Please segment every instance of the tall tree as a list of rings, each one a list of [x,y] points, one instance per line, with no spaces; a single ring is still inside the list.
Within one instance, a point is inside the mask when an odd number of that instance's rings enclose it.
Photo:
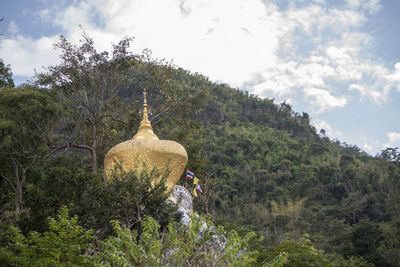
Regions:
[[[99,52],[95,49],[93,40],[84,33],[81,42],[79,46],[71,44],[65,37],[61,36],[59,42],[54,46],[61,50],[61,57],[62,61],[59,65],[47,67],[47,72],[37,75],[37,83],[49,86],[59,92],[61,101],[69,108],[68,116],[63,119],[64,146],[85,150],[90,152],[91,158],[91,167],[93,172],[96,172],[97,168],[99,144],[107,129],[107,125],[114,121],[121,121],[122,108],[123,106],[118,95],[121,86],[126,79],[125,74],[136,59],[134,55],[128,51],[129,46],[132,39],[127,37],[121,40],[118,44],[114,45],[111,54],[105,51]]]
[[[0,59],[0,88],[3,87],[15,87],[14,82],[12,78],[12,73],[10,65],[5,65],[2,59]]]
[[[46,144],[49,143],[49,137],[57,121],[58,111],[58,105],[56,95],[46,90],[36,88],[26,85],[19,88],[0,88],[0,159],[2,163],[0,167],[1,176],[8,182],[10,186],[15,192],[15,209],[18,214],[23,208],[23,188],[27,178],[29,170],[38,162],[50,156],[52,152]]]
[[[149,104],[149,118],[153,126],[156,130],[158,134],[166,138],[183,142],[191,133],[187,128],[198,129],[199,124],[192,118],[200,109],[200,105],[204,102],[207,95],[206,91],[181,78],[181,70],[179,70],[171,63],[166,61],[153,58],[150,50],[144,50],[140,57],[140,59],[131,70],[129,74],[130,84],[130,94],[140,91],[140,95],[144,87],[147,88]]]

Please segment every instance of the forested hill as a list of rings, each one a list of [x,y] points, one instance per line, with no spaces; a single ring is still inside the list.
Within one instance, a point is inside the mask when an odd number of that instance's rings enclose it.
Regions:
[[[84,35],[81,46],[73,46],[62,36],[57,46],[62,52],[62,63],[34,76],[34,84],[13,85],[10,66],[0,63],[0,203],[0,265],[23,266],[58,266],[87,262],[100,264],[126,261],[133,265],[141,263],[155,266],[170,256],[171,264],[204,266],[218,260],[227,264],[237,260],[236,267],[248,262],[272,266],[349,266],[400,266],[400,153],[398,148],[388,148],[374,158],[357,148],[316,132],[307,113],[294,112],[289,104],[261,98],[223,84],[211,83],[206,77],[171,66],[146,54],[134,55],[128,52],[130,38],[121,40],[110,54],[96,51],[90,38]],[[104,156],[111,147],[132,137],[139,126],[143,89],[147,88],[150,117],[155,133],[162,139],[176,140],[186,148],[189,158],[188,168],[199,178],[203,192],[193,201],[198,214],[207,214],[218,224],[247,236],[241,239],[234,231],[225,235],[233,250],[214,251],[205,249],[215,233],[211,233],[198,243],[197,234],[169,224],[172,218],[179,219],[175,208],[166,202],[168,196],[162,183],[154,186],[149,175],[128,173],[122,179],[104,180],[103,167]],[[192,190],[193,186],[183,173],[180,183]],[[179,242],[182,253],[177,257],[166,252],[175,250]],[[252,230],[260,238],[246,246]],[[68,218],[68,210],[79,217]],[[117,228],[119,222],[125,229]],[[126,240],[137,241],[122,244]]]
[[[188,116],[200,124],[188,129],[189,133],[185,140],[187,149],[191,152],[189,166],[201,180],[205,191],[195,202],[199,210],[212,213],[214,217],[234,225],[246,226],[261,232],[272,243],[277,244],[287,239],[299,239],[305,234],[309,234],[314,245],[318,248],[330,253],[336,253],[348,256],[361,256],[380,267],[391,263],[394,267],[399,262],[400,228],[400,195],[398,190],[400,178],[400,158],[398,149],[387,149],[377,156],[372,157],[355,146],[345,144],[316,132],[307,113],[297,113],[286,103],[277,104],[271,99],[263,99],[223,84],[212,83],[200,75],[193,75],[181,69],[174,73],[171,83],[175,83],[185,88],[183,101],[193,99],[200,94],[202,99],[198,99],[199,111]],[[130,87],[138,97],[140,88]]]

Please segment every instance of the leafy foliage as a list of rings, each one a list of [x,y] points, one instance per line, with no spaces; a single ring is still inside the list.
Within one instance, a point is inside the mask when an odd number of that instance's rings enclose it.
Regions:
[[[12,88],[15,86],[12,77],[12,73],[10,65],[5,65],[2,59],[0,59],[0,88],[4,87],[8,87]]]
[[[307,238],[303,238],[299,243],[292,241],[286,241],[278,245],[268,249],[258,257],[258,265],[266,265],[271,262],[278,266],[329,266],[329,261],[323,256],[321,251],[319,251],[312,246],[311,242]]]
[[[54,216],[57,210],[63,206],[68,206],[73,213],[79,215],[81,223],[87,228],[96,229],[95,236],[102,239],[111,234],[112,230],[110,220],[118,220],[130,229],[141,231],[141,224],[145,216],[152,216],[165,228],[171,218],[180,219],[175,206],[167,200],[169,195],[163,179],[158,179],[163,176],[155,171],[151,172],[144,171],[138,174],[134,172],[124,173],[116,172],[113,179],[106,183],[96,174],[76,163],[76,159],[65,162],[61,161],[49,165],[40,171],[41,179],[37,181],[36,185],[28,190],[27,195],[29,213],[27,217],[20,221],[20,225],[23,230],[34,229],[38,231],[45,230],[43,223],[47,217]],[[68,167],[63,165],[68,163]]]
[[[84,252],[92,246],[93,235],[92,231],[88,231],[79,226],[77,222],[78,216],[70,217],[69,215],[68,208],[62,208],[57,216],[57,219],[49,218],[49,230],[41,234],[37,232],[30,232],[28,236],[24,236],[18,228],[11,227],[7,233],[7,236],[9,241],[6,247],[1,248],[0,253],[0,259],[5,264],[13,266],[93,266],[93,260]]]
[[[0,100],[3,107],[0,111],[2,143],[0,214],[1,231],[13,215],[10,208],[13,204],[12,178],[14,174],[5,153],[12,153],[21,142],[27,149],[17,151],[25,169],[26,189],[17,199],[25,198],[26,207],[14,220],[24,233],[34,230],[47,231],[42,222],[65,204],[81,218],[78,223],[95,230],[96,242],[110,242],[115,248],[105,246],[106,254],[101,254],[102,258],[112,264],[112,256],[120,264],[132,262],[148,264],[170,262],[180,264],[212,264],[217,261],[228,265],[241,257],[233,257],[244,251],[249,252],[247,260],[268,266],[299,266],[331,264],[337,266],[398,266],[400,202],[400,169],[398,148],[387,148],[374,158],[357,147],[329,139],[321,129],[320,135],[312,125],[308,114],[295,112],[289,104],[260,98],[222,84],[217,84],[198,74],[193,74],[160,60],[152,59],[149,51],[139,56],[126,53],[128,39],[115,46],[122,48],[111,56],[95,51],[90,37],[85,39],[81,46],[74,46],[62,38],[59,44],[63,51],[64,63],[49,68],[49,72],[39,77],[41,83],[49,85],[50,91],[9,89],[0,89],[2,93],[23,95],[32,92],[32,99],[16,98],[12,102]],[[103,154],[114,144],[131,137],[140,117],[136,112],[143,87],[148,90],[152,121],[155,131],[161,139],[173,139],[184,145],[189,155],[188,167],[200,178],[204,191],[195,201],[195,209],[211,216],[219,223],[234,229],[241,229],[241,236],[223,230],[226,240],[235,240],[231,251],[208,251],[206,243],[222,229],[214,225],[209,235],[203,235],[204,241],[198,240],[195,234],[202,227],[184,231],[169,220],[176,217],[173,207],[167,204],[162,184],[154,185],[149,181],[153,178],[140,174],[126,174],[105,184],[100,173],[90,173],[89,169],[100,169]],[[63,136],[60,146],[86,148],[80,151],[63,150],[59,158],[29,165],[30,159],[43,157],[50,152],[48,139]],[[67,112],[54,128],[52,116],[58,112],[40,112],[52,98],[51,90],[58,92]],[[174,246],[187,256],[175,259],[172,253],[167,255],[163,252]],[[263,239],[246,244],[245,234],[254,231]],[[118,238],[111,242],[112,227],[108,220],[119,220],[113,223]],[[18,131],[18,123],[29,126],[22,136]],[[33,116],[38,123],[30,124],[29,119]],[[134,245],[128,246],[126,240],[135,240]],[[32,107],[23,103],[41,102]],[[22,107],[14,113],[10,112],[14,107]],[[130,109],[123,103],[131,103]]]
[[[135,60],[135,56],[128,52],[131,38],[124,38],[118,44],[113,46],[111,56],[107,51],[97,52],[94,46],[93,40],[84,33],[80,46],[73,45],[62,35],[55,47],[61,50],[61,61],[60,65],[48,67],[48,71],[37,75],[37,83],[49,86],[58,92],[61,100],[68,110],[62,121],[62,128],[65,139],[64,146],[80,149],[90,152],[92,171],[97,172],[98,151],[104,148],[104,139],[109,133],[109,128],[113,123],[122,121],[122,115],[125,111],[123,103],[117,95],[121,86],[126,80],[125,74]]]
[[[248,242],[254,237],[254,233],[249,233],[245,237],[241,237],[234,231],[226,233],[222,227],[215,227],[211,222],[204,217],[192,216],[189,224],[187,227],[174,221],[169,223],[167,232],[159,233],[160,225],[152,217],[146,217],[143,224],[143,232],[139,237],[136,231],[131,231],[127,228],[122,226],[116,221],[112,222],[117,236],[111,237],[101,244],[102,252],[100,256],[108,262],[116,264],[116,266],[132,266],[130,265],[150,266],[244,266],[249,264],[254,261],[253,252],[247,250]]]
[[[15,193],[15,208],[17,213],[21,212],[23,207],[22,199],[23,189],[29,170],[37,163],[49,157],[53,152],[49,146],[50,137],[58,118],[58,107],[56,95],[46,90],[27,85],[24,85],[18,88],[0,88],[0,159],[2,163],[0,170],[1,177],[5,180]]]
[[[174,205],[169,201],[167,201],[169,195],[165,183],[165,177],[159,180],[160,174],[153,170],[152,172],[148,172],[144,171],[139,174],[132,172],[124,174],[116,174],[112,180],[105,184],[98,181],[92,184],[84,193],[79,206],[83,208],[80,211],[82,221],[89,226],[96,229],[101,238],[111,233],[111,229],[110,220],[118,220],[130,229],[137,229],[139,233],[142,229],[142,223],[145,216],[153,216],[165,228],[171,218],[180,218]]]

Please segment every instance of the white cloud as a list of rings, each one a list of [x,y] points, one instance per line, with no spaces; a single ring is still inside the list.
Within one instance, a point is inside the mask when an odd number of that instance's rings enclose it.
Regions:
[[[400,93],[400,62],[398,62],[394,65],[394,69],[391,73],[389,70],[389,73],[383,76],[386,81],[386,83],[390,86],[396,88]],[[389,88],[385,90],[389,90],[391,88]]]
[[[18,26],[17,25],[14,21],[12,21],[9,23],[8,30],[11,34],[16,34],[19,30]]]
[[[19,76],[32,77],[35,69],[39,71],[42,70],[42,66],[46,66],[54,64],[58,61],[58,53],[53,48],[52,44],[57,40],[57,36],[45,37],[35,40],[18,35],[13,39],[4,39],[1,43],[1,56],[7,64],[10,64],[14,75]]]
[[[368,98],[370,99],[378,105],[387,102],[389,99],[389,93],[394,89],[400,92],[400,63],[396,63],[393,70],[387,68],[381,64],[376,64],[368,63],[363,65],[358,66],[354,66],[354,68],[358,68],[361,72],[362,70],[364,75],[368,76],[369,80],[365,81],[361,81],[356,84],[350,84],[349,87],[350,90],[358,90],[362,97],[361,100]]]
[[[387,135],[391,143],[397,142],[400,141],[400,133],[393,132],[389,132]]]
[[[370,144],[366,142],[364,142],[362,148],[367,151],[373,151],[374,149],[374,147]]]
[[[366,56],[363,50],[373,43],[371,36],[365,33],[361,33],[357,30],[366,23],[366,16],[356,7],[355,1],[349,10],[330,8],[314,5],[303,8],[292,8],[280,14],[284,30],[281,34],[278,64],[263,70],[252,77],[256,77],[253,81],[245,83],[246,89],[262,96],[276,97],[289,96],[300,89],[305,94],[304,98],[311,104],[315,104],[315,100],[320,100],[321,106],[326,103],[328,108],[318,108],[316,112],[324,112],[334,107],[338,108],[346,105],[348,97],[334,97],[333,94],[346,95],[343,89],[356,90],[360,92],[362,99],[370,99],[378,105],[388,100],[388,95],[393,87],[399,90],[400,66],[393,71],[378,63],[373,61]],[[332,81],[347,83],[348,88],[342,88],[340,93]],[[309,56],[303,56],[304,48],[298,45],[305,41],[309,50]],[[378,6],[379,1],[372,1],[376,4],[369,3],[371,9]],[[307,88],[320,88],[317,90],[310,90]],[[366,4],[362,0],[359,4]],[[330,92],[319,91],[323,89]],[[307,37],[301,37],[303,33]]]
[[[372,155],[378,154],[382,147],[382,142],[379,140],[373,137],[360,135],[360,136],[357,137],[358,141],[358,146],[365,151]]]
[[[336,33],[341,33],[341,32],[350,30],[351,28],[361,26],[366,20],[365,16],[360,12],[355,11],[351,10],[346,10],[334,8],[328,9],[318,5],[311,5],[302,9],[297,8],[288,10],[285,14],[287,21],[292,29],[290,30],[299,29],[303,31],[307,34],[311,34],[315,31],[321,31],[327,29],[331,30]]]
[[[293,5],[281,12],[273,2],[257,0],[224,0],[218,1],[206,0],[198,1],[166,0],[162,1],[150,0],[83,0],[70,2],[48,1],[47,8],[35,14],[44,22],[57,24],[62,27],[67,38],[76,43],[81,37],[80,24],[92,36],[98,49],[103,50],[111,48],[111,41],[115,42],[127,35],[136,37],[133,45],[137,52],[148,47],[153,51],[153,56],[160,58],[173,59],[174,63],[191,71],[203,73],[215,81],[226,82],[235,87],[242,87],[263,97],[289,97],[296,92],[303,93],[303,98],[311,104],[316,104],[316,112],[324,112],[331,109],[345,106],[347,102],[347,92],[339,91],[331,82],[336,81],[347,83],[347,89],[359,91],[362,99],[370,99],[378,104],[384,103],[393,88],[400,92],[400,63],[392,70],[365,57],[361,48],[370,45],[372,37],[359,31],[367,20],[366,12],[376,12],[380,7],[379,0],[348,0],[344,6],[328,6],[321,0],[315,1],[300,8]],[[33,40],[27,37],[17,35],[13,38],[2,40],[0,46],[0,56],[10,63],[16,75],[32,75],[32,68],[55,63],[55,53],[50,44],[57,40],[54,36]]]
[[[324,130],[326,135],[332,138],[341,138],[343,135],[341,131],[339,130],[334,130],[332,126],[327,122],[323,120],[317,119],[312,119],[312,122],[311,122],[317,130],[318,133],[322,128]]]
[[[317,108],[316,113],[322,113],[322,112],[336,108],[344,107],[347,103],[347,97],[337,97],[332,95],[329,91],[316,88],[304,88],[303,91],[306,99],[312,106]]]
[[[359,132],[359,133],[354,135],[354,133],[349,136],[345,133],[340,139],[342,139],[340,141],[350,146],[356,146],[362,150],[370,154],[371,155],[375,155],[380,152],[380,151],[382,147],[382,141],[374,137],[369,136],[365,136],[363,132]],[[348,140],[343,140],[343,139],[347,139]]]
[[[387,135],[389,142],[386,144],[384,144],[384,147],[400,147],[400,133],[394,132],[388,132]]]
[[[97,43],[108,43],[112,40],[116,40],[125,35],[136,36],[135,45],[137,49],[151,48],[153,55],[160,58],[173,59],[174,63],[184,68],[203,73],[214,80],[228,82],[234,86],[239,86],[244,82],[251,78],[252,74],[266,67],[272,67],[275,63],[280,31],[276,19],[278,12],[276,7],[266,8],[262,2],[257,0],[215,1],[190,1],[184,2],[175,0],[155,1],[130,1],[126,0],[116,1],[81,1],[77,6],[70,6],[60,13],[56,22],[69,32],[69,36],[75,39],[80,35],[76,25],[81,24],[93,37]],[[103,23],[98,26],[99,15]]]
[[[378,12],[381,8],[380,0],[347,0],[347,6],[351,8],[358,9],[364,9],[370,13],[372,14]]]
[[[289,52],[288,61],[284,62],[284,58],[280,58],[281,63],[272,68],[266,69],[259,75],[264,79],[258,79],[258,85],[254,84],[255,92],[263,96],[280,96],[293,93],[296,89],[302,89],[304,93],[309,88],[321,88],[333,92],[339,89],[331,81],[343,82],[348,85],[347,89],[359,91],[362,100],[370,99],[378,105],[384,103],[389,100],[389,94],[394,88],[400,93],[400,63],[397,63],[393,69],[387,68],[383,64],[374,62],[367,57],[363,57],[362,46],[371,43],[371,37],[365,34],[344,32],[339,39],[329,41],[323,44],[315,44],[314,48],[310,51],[310,57],[292,56]],[[342,98],[337,107],[343,107],[346,100]],[[309,95],[305,95],[305,99],[311,99]],[[320,108],[319,113],[329,109],[321,110]],[[343,92],[339,94],[347,94]]]
[[[322,88],[326,87],[325,78],[333,76],[334,72],[333,68],[323,62],[324,58],[319,58],[314,56],[308,61],[303,63],[292,61],[286,63],[282,62],[271,68],[266,69],[260,76],[262,78],[258,78],[258,83],[253,86],[253,88],[249,88],[249,90],[253,89],[255,93],[264,97],[272,95],[280,97],[289,95],[299,88],[322,87]]]
[[[380,103],[387,100],[387,94],[384,93],[378,90],[373,89],[367,86],[364,87],[364,86],[357,84],[350,84],[349,89],[351,90],[355,90],[359,92],[364,99],[364,97],[368,98],[368,97],[372,99],[375,103]]]

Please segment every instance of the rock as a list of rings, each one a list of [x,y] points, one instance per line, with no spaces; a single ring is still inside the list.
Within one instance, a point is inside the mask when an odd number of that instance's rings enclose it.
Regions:
[[[182,217],[181,222],[185,225],[187,226],[190,222],[190,216],[193,212],[193,201],[191,193],[184,187],[183,186],[175,185],[171,194],[170,199],[172,201],[178,206],[178,210],[182,215]]]
[[[175,185],[171,194],[170,199],[178,206],[178,210],[182,215],[181,222],[187,227],[191,221],[190,215],[193,214],[193,198],[191,194],[185,187],[181,186]],[[213,234],[209,246],[215,251],[223,250],[225,247],[225,237],[217,235],[218,234]],[[199,240],[205,231],[212,231],[213,233],[214,229],[208,229],[207,223],[204,220],[200,229],[198,240]]]

